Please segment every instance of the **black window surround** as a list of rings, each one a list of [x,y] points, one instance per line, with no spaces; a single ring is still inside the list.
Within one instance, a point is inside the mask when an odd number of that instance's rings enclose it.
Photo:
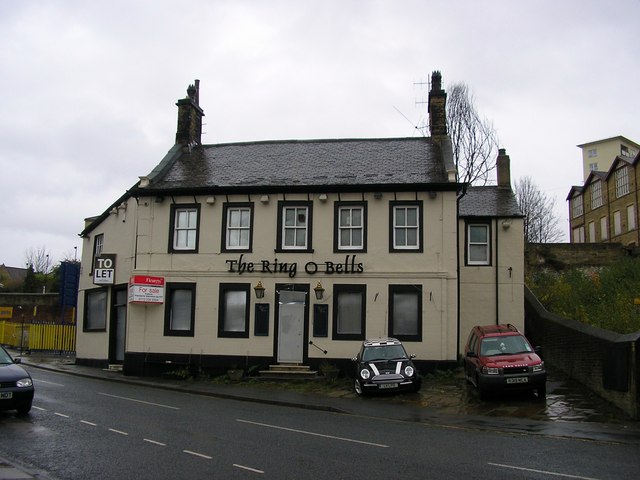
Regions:
[[[221,283],[219,290],[218,327],[218,337],[223,338],[249,338],[250,297],[251,283]],[[242,315],[238,324],[242,327],[238,329],[231,329],[227,328],[227,320],[232,321],[228,317],[232,312],[228,312],[227,295],[237,293],[237,299],[242,298],[244,303],[243,308]]]
[[[107,287],[101,287],[88,290],[85,291],[84,299],[83,332],[102,332],[106,331],[107,321],[107,312],[108,302],[107,304],[108,291]]]
[[[422,285],[389,285],[388,307],[389,317],[389,336],[402,341],[422,341],[422,320],[423,304]],[[396,311],[395,295],[415,296],[416,306],[415,333],[409,334],[397,331],[400,327],[398,318],[401,313]]]
[[[393,253],[423,253],[423,202],[419,200],[414,201],[389,201],[389,251]],[[396,225],[396,210],[400,208],[417,208],[417,225],[413,226],[408,224]],[[417,237],[416,239],[417,245],[396,245],[396,228],[405,230],[405,233],[413,228],[417,228]]]
[[[492,234],[491,221],[488,219],[465,220],[465,266],[473,266],[484,267],[492,265]],[[470,249],[472,245],[482,245],[478,243],[472,244],[470,232],[472,227],[482,227],[486,228],[487,234],[486,255],[488,260],[484,261],[472,260],[470,257]]]
[[[164,318],[164,336],[182,336],[193,337],[194,335],[196,299],[196,283],[191,283],[170,282],[166,284],[166,296]],[[183,311],[179,312],[175,311],[174,299],[176,299],[177,295],[186,295],[190,300],[189,310],[186,312]],[[173,321],[173,315],[178,313],[189,316],[187,320],[188,324],[188,328],[175,329],[172,325]]]
[[[332,331],[332,340],[364,340],[366,332],[366,285],[362,284],[333,284],[333,308]],[[359,332],[354,331],[346,333],[340,333],[344,328],[340,326],[340,297],[344,294],[356,294],[360,296],[360,321]]]
[[[313,202],[309,201],[286,201],[282,200],[278,202],[278,211],[276,248],[275,252],[298,252],[313,253],[312,242],[313,207]],[[305,233],[306,245],[302,246],[294,246],[296,245],[287,246],[284,244],[285,240],[285,209],[290,209],[292,208],[301,208],[306,209],[306,222]],[[303,227],[297,226],[288,226],[286,227],[301,231]]]
[[[201,216],[200,211],[200,204],[172,204],[170,210],[170,224],[168,248],[168,253],[198,253],[199,243],[200,220]],[[186,211],[188,210],[195,211],[196,217],[196,225],[192,228],[185,228],[185,230],[195,230],[195,238],[193,247],[188,246],[183,248],[176,245],[176,237],[177,233],[176,216],[177,212]]]
[[[367,253],[367,202],[349,201],[339,201],[334,203],[334,253],[343,252],[358,252]],[[344,209],[361,209],[362,215],[361,219],[362,225],[358,227],[346,226],[341,226],[341,211]],[[362,233],[361,245],[357,246],[341,246],[340,237],[343,229],[360,229]]]
[[[225,203],[223,207],[222,224],[221,252],[239,252],[248,253],[252,252],[254,224],[254,204],[251,202],[234,202],[232,203]],[[247,226],[240,225],[236,226],[229,226],[229,212],[236,210],[248,210],[249,216],[249,225]],[[244,231],[248,231],[248,243],[246,246],[240,245],[236,246],[230,245],[229,233],[230,229],[238,230],[238,232]]]

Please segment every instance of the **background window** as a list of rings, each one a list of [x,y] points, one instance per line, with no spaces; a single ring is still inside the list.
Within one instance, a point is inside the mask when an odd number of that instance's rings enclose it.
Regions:
[[[421,202],[416,202],[408,204],[396,203],[392,202],[391,207],[391,239],[392,251],[422,251],[422,232]]]
[[[615,181],[616,197],[618,198],[629,193],[630,192],[629,185],[628,171],[627,167],[621,167],[615,171]]]
[[[197,251],[198,243],[198,228],[199,206],[180,206],[172,205],[172,242],[170,246],[170,251],[186,251],[193,252]]]
[[[467,263],[470,265],[490,265],[489,230],[489,225],[483,224],[468,224],[467,239]]]
[[[168,283],[167,288],[165,310],[165,336],[194,336],[195,309],[195,284],[191,283]]]
[[[249,251],[251,248],[252,234],[251,226],[252,222],[252,205],[228,205],[225,209],[224,217],[225,227],[224,249],[229,250],[240,250]]]
[[[219,337],[232,337],[249,338],[249,302],[250,284],[220,284],[219,308],[218,331]]]
[[[84,331],[102,331],[106,330],[107,306],[107,290],[105,289],[87,291],[85,298],[85,308]]]
[[[364,340],[365,332],[365,325],[366,285],[334,285],[333,324],[333,340]]]
[[[583,196],[579,195],[572,198],[572,214],[573,218],[579,217],[579,216],[583,215]]]
[[[628,228],[627,226],[628,231],[630,231],[635,230],[636,226],[635,210],[635,206],[633,204],[627,206],[627,222]]]
[[[389,335],[404,341],[421,341],[422,337],[422,285],[389,285]]]
[[[601,235],[601,240],[607,240],[608,238],[608,224],[607,217],[601,217],[600,221]]]
[[[602,182],[598,181],[590,185],[592,186],[590,187],[591,195],[591,208],[594,209],[602,206],[602,192],[601,183]]]
[[[364,249],[365,227],[365,209],[363,205],[344,205],[336,204],[337,230],[337,236],[336,240],[337,246],[336,250],[358,250],[362,251]]]
[[[622,232],[622,227],[621,212],[619,211],[615,211],[613,212],[614,228],[614,235],[620,235]]]

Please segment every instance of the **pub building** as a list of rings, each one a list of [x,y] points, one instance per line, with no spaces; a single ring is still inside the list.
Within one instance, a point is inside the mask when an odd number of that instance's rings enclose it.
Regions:
[[[509,323],[524,328],[523,219],[510,185],[509,158],[502,148],[497,158],[497,185],[478,187],[459,184],[446,125],[446,96],[439,72],[433,72],[428,104],[430,137],[263,141],[202,145],[201,138],[203,111],[199,104],[199,80],[188,88],[186,98],[179,99],[176,142],[156,167],[132,186],[103,213],[85,221],[78,313],[77,364],[122,368],[125,375],[157,375],[180,368],[215,374],[234,366],[255,373],[281,364],[314,370],[325,360],[347,371],[364,338],[394,337],[402,341],[422,372],[456,364],[471,326],[478,324]]]

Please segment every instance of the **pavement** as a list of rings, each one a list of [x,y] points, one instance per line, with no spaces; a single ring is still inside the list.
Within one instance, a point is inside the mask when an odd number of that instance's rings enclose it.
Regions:
[[[222,381],[218,379],[177,379],[125,376],[119,372],[77,365],[73,356],[42,353],[21,354],[17,350],[8,350],[26,366],[85,377],[229,399],[377,418],[416,422],[438,427],[499,432],[517,435],[540,435],[590,441],[640,445],[640,422],[634,420],[581,385],[553,372],[549,373],[546,401],[542,401],[529,394],[517,394],[481,401],[474,389],[466,384],[460,371],[445,375],[429,375],[424,378],[422,390],[417,394],[406,394],[365,397],[356,396],[347,380],[321,382],[309,388],[300,388],[300,384],[268,382],[246,378],[239,382]],[[0,480],[32,478],[47,479],[47,475],[27,466],[21,466],[0,457]]]

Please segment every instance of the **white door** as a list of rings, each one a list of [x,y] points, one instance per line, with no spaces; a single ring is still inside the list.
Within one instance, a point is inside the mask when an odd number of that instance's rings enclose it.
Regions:
[[[279,295],[278,336],[278,344],[277,361],[280,363],[303,363],[304,321],[306,292],[292,291],[288,291],[280,290]]]

